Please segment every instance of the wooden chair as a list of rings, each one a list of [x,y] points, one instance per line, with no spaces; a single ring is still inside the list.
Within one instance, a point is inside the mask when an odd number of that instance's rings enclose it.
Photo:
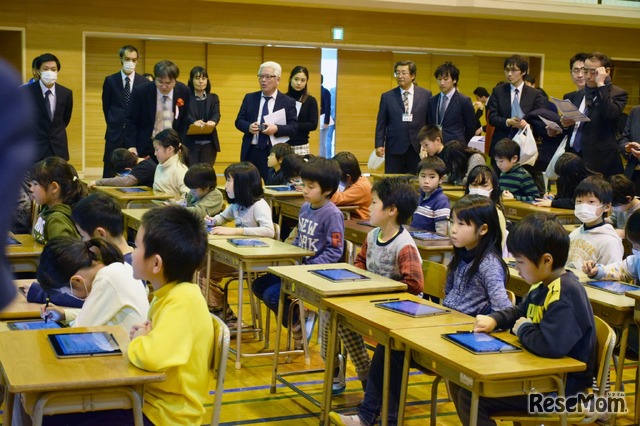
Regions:
[[[220,416],[224,386],[224,381],[230,343],[230,333],[229,329],[223,321],[215,315],[211,314],[214,332],[213,348],[211,364],[211,370],[216,383],[212,412],[211,425],[218,425]]]
[[[447,271],[447,267],[443,264],[427,260],[423,260],[422,265],[424,280],[424,288],[423,293],[430,296],[443,300],[445,296],[445,290]]]
[[[508,297],[512,304],[513,305],[515,306],[516,304],[516,296],[514,292],[510,290],[506,290],[507,294]]]
[[[595,383],[597,387],[597,397],[605,397],[606,385],[612,359],[613,350],[615,346],[616,337],[612,328],[604,321],[597,316],[595,317],[596,337],[596,344]],[[523,412],[505,412],[501,413],[497,413],[490,417],[494,420],[509,421],[515,424],[552,424],[559,423],[560,419],[559,415],[533,415]],[[593,423],[598,419],[599,413],[591,413],[584,411],[570,414],[567,419],[567,424],[586,424]]]

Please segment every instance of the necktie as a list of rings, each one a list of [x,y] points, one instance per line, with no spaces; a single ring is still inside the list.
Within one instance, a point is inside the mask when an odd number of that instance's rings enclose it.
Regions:
[[[269,143],[269,136],[259,131],[258,136],[258,147],[261,149],[266,149]],[[269,96],[263,96],[264,102],[261,114],[260,120],[260,124],[264,124],[264,117],[269,114],[268,105],[269,100],[273,97]]]
[[[439,122],[441,126],[445,114],[448,102],[448,98],[445,94],[441,94],[440,102],[439,115]]]
[[[51,107],[50,96],[52,94],[51,90],[47,90],[45,93],[45,106],[47,110],[50,120],[53,121],[53,112]]]
[[[173,128],[172,127],[172,123],[173,121],[172,116],[169,99],[167,95],[163,95],[162,100],[162,119],[163,129]]]
[[[519,104],[519,89],[516,88],[514,92],[514,98],[511,107],[511,117],[518,118],[523,118],[524,115]]]
[[[583,128],[584,123],[580,122],[581,123],[576,123],[577,128],[576,129],[574,138],[572,148],[575,152],[581,152],[581,140]],[[587,116],[590,108],[586,107],[585,108],[583,112]]]
[[[408,91],[404,91],[403,94],[403,101],[405,114],[408,114],[409,112],[409,100],[408,95],[409,97],[409,93]]]
[[[125,104],[126,106],[129,102],[131,92],[130,79],[127,75],[127,77],[125,77],[124,96]]]

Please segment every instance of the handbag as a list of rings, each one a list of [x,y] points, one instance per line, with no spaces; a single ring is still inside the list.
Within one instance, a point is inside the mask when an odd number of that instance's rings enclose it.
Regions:
[[[519,130],[513,138],[514,141],[517,142],[520,147],[519,165],[534,165],[538,157],[538,151],[536,142],[531,127],[527,124],[525,128]]]
[[[385,156],[379,157],[376,154],[376,150],[374,149],[371,154],[368,160],[368,168],[372,171],[374,172],[379,171],[384,169],[385,160]]]
[[[566,147],[568,140],[568,136],[565,136],[561,142],[558,146],[549,163],[543,175],[550,180],[554,180],[558,179],[558,175],[555,172],[555,166],[560,156],[565,153]]]

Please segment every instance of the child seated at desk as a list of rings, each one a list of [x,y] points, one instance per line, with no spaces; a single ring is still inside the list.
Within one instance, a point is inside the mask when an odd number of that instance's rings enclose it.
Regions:
[[[287,179],[283,175],[281,167],[284,157],[291,154],[295,154],[293,148],[287,143],[280,143],[272,146],[270,153],[267,159],[267,166],[269,167],[268,176],[265,185],[285,185],[289,183]]]
[[[570,233],[570,247],[567,262],[567,267],[578,269],[582,268],[583,263],[590,260],[596,263],[605,264],[616,263],[622,260],[624,251],[621,239],[611,224],[605,222],[604,217],[611,208],[612,196],[612,187],[604,178],[597,176],[592,176],[583,180],[576,189],[575,194],[576,201],[574,214],[584,224]]]
[[[612,202],[612,208],[613,212],[609,218],[616,231],[621,238],[625,239],[625,227],[628,217],[640,208],[640,200],[635,196],[636,188],[635,183],[623,174],[610,176],[609,181],[611,185],[613,193]]]
[[[581,181],[590,176],[599,174],[591,171],[587,168],[583,159],[574,153],[566,152],[557,159],[553,170],[558,177],[556,181],[557,194],[546,193],[542,199],[536,199],[534,205],[546,207],[562,208],[573,210],[575,205],[575,190]]]
[[[541,357],[556,358],[569,356],[587,364],[586,371],[568,373],[565,384],[565,395],[571,396],[584,392],[591,386],[594,374],[596,337],[593,311],[585,289],[574,274],[564,269],[569,249],[569,238],[556,217],[550,213],[533,213],[514,225],[509,235],[507,242],[509,250],[515,258],[517,271],[528,283],[534,284],[528,294],[518,305],[486,315],[477,315],[474,331],[489,333],[495,329],[512,330],[518,337],[524,348]],[[495,411],[527,411],[528,395],[510,397],[494,398],[480,397],[478,411],[478,425],[496,425],[490,417]],[[471,398],[470,392],[457,386],[451,386],[452,397],[463,425],[469,425]]]
[[[135,186],[143,186],[152,187],[157,164],[152,158],[142,159],[144,158],[138,158],[136,154],[124,148],[117,148],[112,152],[111,161],[116,177],[104,178],[90,182],[89,187],[98,186],[126,187]]]
[[[519,201],[533,201],[539,198],[539,191],[531,175],[522,166],[518,164],[520,155],[520,146],[514,141],[505,137],[495,145],[494,152],[494,157],[498,168],[501,172],[499,179],[500,188],[503,199],[515,199]]]
[[[447,173],[446,180],[448,183],[456,185],[465,185],[470,171],[475,167],[479,165],[485,165],[486,161],[484,155],[479,151],[464,144],[457,140],[450,140],[444,147],[442,151],[442,158],[446,166]]]
[[[369,220],[369,207],[371,204],[371,184],[367,178],[363,176],[357,159],[351,152],[341,152],[336,154],[333,158],[339,164],[342,174],[338,190],[331,196],[331,201],[337,206],[357,205],[358,209],[354,210],[351,214],[352,219]]]
[[[153,190],[173,194],[176,201],[184,194],[190,191],[184,182],[184,177],[188,169],[188,150],[181,142],[178,133],[173,129],[165,129],[154,136],[153,140],[154,152],[158,162],[154,176]]]
[[[417,139],[421,147],[419,154],[421,160],[427,157],[436,156],[443,160],[443,155],[444,145],[442,141],[442,133],[439,127],[432,124],[430,124],[423,127],[419,132],[417,136]]]
[[[420,190],[419,204],[413,215],[411,226],[423,230],[436,233],[443,236],[447,236],[450,211],[450,202],[443,190],[441,186],[442,179],[446,172],[445,163],[439,158],[434,156],[424,158],[418,165],[418,175]]]
[[[190,190],[186,195],[186,208],[196,213],[199,217],[212,216],[217,214],[221,211],[223,204],[223,198],[221,192],[216,188],[217,184],[217,179],[216,174],[212,166],[207,163],[199,163],[190,167],[184,177],[184,183]]]

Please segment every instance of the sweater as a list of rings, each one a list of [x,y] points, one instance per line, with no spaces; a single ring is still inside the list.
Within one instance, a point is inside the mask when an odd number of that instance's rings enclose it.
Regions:
[[[401,226],[398,233],[388,241],[383,243],[378,240],[380,227],[369,232],[354,262],[354,266],[383,276],[407,284],[409,293],[417,295],[423,292],[424,282],[421,257],[414,241],[408,231]]]
[[[438,187],[433,193],[427,194],[421,191],[420,196],[420,202],[413,216],[411,226],[423,230],[430,232],[436,232],[436,222],[448,221],[450,216],[450,201],[447,196],[443,191],[442,187]]]
[[[330,200],[337,206],[345,206],[349,205],[353,206],[358,205],[357,209],[350,214],[353,219],[366,220],[370,218],[369,208],[372,201],[371,189],[372,185],[366,177],[360,175],[360,178],[354,183],[346,188],[342,192],[336,191]]]
[[[604,223],[593,228],[585,229],[584,224],[570,233],[570,249],[566,266],[570,268],[581,270],[584,262],[590,260],[600,264],[607,264],[619,262],[622,260],[624,252],[622,241],[611,224]]]
[[[53,206],[45,206],[40,213],[34,226],[32,235],[37,243],[45,244],[53,238],[62,236],[73,237],[81,239],[74,223],[71,218],[71,206],[64,204],[57,204]]]
[[[293,245],[309,250],[314,251],[315,255],[305,258],[303,264],[327,264],[339,262],[342,258],[344,247],[343,241],[344,229],[344,220],[342,212],[331,202],[327,201],[324,205],[314,210],[308,202],[304,203],[300,211],[298,225],[298,232],[293,242]]]
[[[285,178],[282,172],[282,168],[277,171],[273,168],[269,168],[268,172],[268,176],[265,185],[284,185],[288,184],[288,179]]]
[[[640,279],[640,256],[634,255],[628,256],[619,262],[608,264],[596,264],[598,271],[595,277],[592,277],[596,280],[609,280],[614,281],[635,282]]]
[[[147,335],[134,338],[129,344],[127,352],[129,360],[134,366],[147,371],[163,371],[166,375],[166,381],[145,384],[143,412],[154,425],[199,425],[203,423],[205,411],[204,403],[209,399],[208,382],[214,335],[212,321],[205,301],[198,286],[191,283],[167,283],[155,292],[149,312],[152,329]]]
[[[297,116],[298,122],[298,129],[297,133],[290,137],[289,141],[287,143],[292,146],[304,145],[309,143],[309,133],[317,129],[319,117],[318,106],[316,99],[308,94],[301,106]],[[296,93],[293,93],[294,96],[289,96],[299,102],[299,96],[295,97]]]
[[[96,186],[115,186],[119,187],[130,186],[134,186],[138,185],[152,187],[154,182],[154,177],[157,166],[157,164],[153,159],[149,158],[140,162],[131,170],[129,174],[110,178],[104,178],[96,181]]]
[[[224,211],[214,216],[213,218],[215,226],[219,226],[234,219],[236,228],[243,228],[243,235],[248,236],[258,236],[272,238],[274,237],[274,229],[272,216],[270,207],[264,199],[260,199],[248,208],[243,207],[235,203],[230,204]]]
[[[188,169],[188,167],[180,160],[180,156],[177,154],[168,159],[162,164],[158,164],[155,171],[153,187],[154,190],[172,194],[176,200],[182,198],[183,194],[189,192],[189,188],[184,183],[184,177]]]
[[[212,216],[217,214],[221,211],[223,203],[223,197],[221,192],[217,188],[213,188],[201,199],[196,198],[190,191],[186,194],[187,209],[196,213],[198,217],[203,218],[207,215]]]
[[[594,316],[588,296],[583,286],[572,272],[566,271],[563,275],[546,286],[541,283],[534,285],[524,299],[517,305],[489,315],[497,322],[497,328],[510,329],[520,317],[526,317],[533,322],[521,324],[517,334],[520,341],[525,348],[538,356],[550,358],[570,357],[586,363],[587,367],[585,371],[568,373],[565,386],[565,391],[567,396],[582,392],[592,384],[594,373],[596,336],[595,331]]]
[[[501,191],[507,190],[511,192],[516,200],[523,201],[533,201],[537,198],[539,198],[539,191],[531,175],[520,165],[516,164],[511,170],[501,173],[499,179],[499,185]]]

